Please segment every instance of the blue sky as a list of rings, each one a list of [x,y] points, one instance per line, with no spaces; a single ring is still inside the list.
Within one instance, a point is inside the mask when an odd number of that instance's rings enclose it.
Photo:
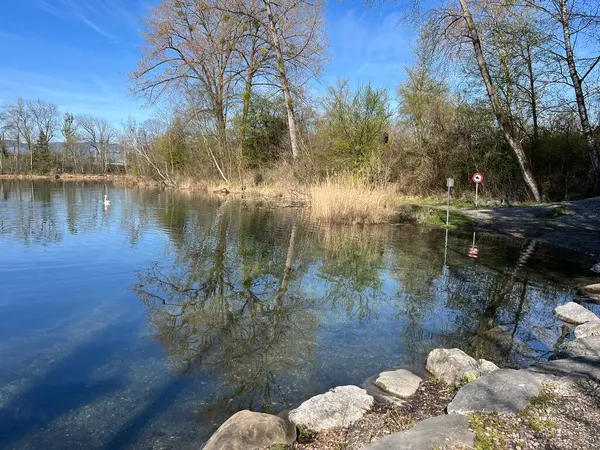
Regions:
[[[40,98],[57,104],[61,110],[76,113],[89,113],[103,117],[116,124],[130,115],[141,120],[150,116],[151,111],[143,107],[143,102],[134,98],[128,90],[127,75],[135,66],[141,41],[139,34],[143,26],[142,19],[156,1],[148,0],[0,0],[0,104],[10,102],[19,96],[26,98]],[[371,82],[376,86],[394,89],[404,77],[403,67],[412,62],[411,45],[415,34],[404,25],[398,25],[398,13],[391,9],[367,9],[362,2],[350,1],[340,2],[333,0],[327,6],[327,29],[331,59],[321,80],[312,87],[318,92],[323,92],[339,78],[349,79],[352,85]]]

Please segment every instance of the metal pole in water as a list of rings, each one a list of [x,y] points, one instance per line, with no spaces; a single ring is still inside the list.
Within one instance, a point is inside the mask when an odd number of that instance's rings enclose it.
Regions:
[[[475,201],[475,205],[477,208],[478,204],[478,189],[479,183],[476,183],[476,188]]]

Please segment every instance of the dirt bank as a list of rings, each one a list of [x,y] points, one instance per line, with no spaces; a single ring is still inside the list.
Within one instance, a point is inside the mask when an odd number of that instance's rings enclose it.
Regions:
[[[461,213],[473,221],[476,230],[497,232],[525,238],[534,239],[585,253],[600,258],[600,197],[578,201],[564,202],[533,206],[523,206],[481,210],[461,210]]]

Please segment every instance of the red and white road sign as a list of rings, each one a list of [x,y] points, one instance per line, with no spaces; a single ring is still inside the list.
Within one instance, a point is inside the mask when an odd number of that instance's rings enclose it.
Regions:
[[[484,179],[484,178],[483,174],[479,173],[474,173],[472,177],[472,181],[477,184],[480,184]]]

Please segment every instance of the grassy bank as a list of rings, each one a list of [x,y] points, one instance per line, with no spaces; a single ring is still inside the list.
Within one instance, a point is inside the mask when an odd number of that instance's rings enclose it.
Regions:
[[[446,199],[443,194],[424,197],[401,195],[396,184],[371,184],[356,180],[350,173],[321,181],[304,184],[299,183],[295,178],[282,176],[259,183],[247,184],[226,184],[195,180],[189,177],[181,177],[172,180],[169,187],[183,191],[240,196],[251,201],[261,202],[271,207],[306,207],[311,220],[320,223],[343,224],[383,224],[412,223],[428,225],[436,227],[445,227],[445,211],[442,207]],[[123,174],[63,174],[57,175],[19,174],[0,174],[0,179],[39,180],[48,180],[58,182],[86,181],[93,182],[109,182],[118,185],[132,186],[165,187],[165,184],[149,178]],[[457,211],[451,211],[450,228],[468,226],[472,221]],[[456,200],[458,206],[469,205],[463,200]]]

